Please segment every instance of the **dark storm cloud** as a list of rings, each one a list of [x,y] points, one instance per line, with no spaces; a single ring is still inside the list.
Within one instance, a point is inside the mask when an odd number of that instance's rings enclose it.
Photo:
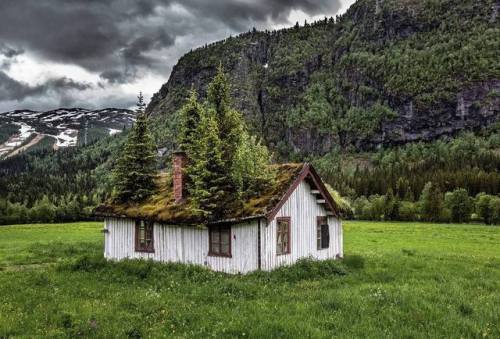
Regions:
[[[25,52],[21,49],[16,49],[12,47],[5,44],[0,44],[0,55],[2,55],[6,57],[7,58],[12,58],[21,54]]]
[[[73,0],[65,1],[17,0],[0,2],[0,12],[2,16],[0,23],[0,42],[4,41],[32,51],[50,60],[79,64],[89,70],[105,72],[111,65],[126,67],[138,65],[154,67],[155,58],[145,54],[150,51],[172,46],[176,38],[170,34],[185,35],[197,24],[202,32],[205,25],[212,30],[214,24],[207,21],[217,21],[219,27],[227,27],[242,31],[248,30],[250,22],[263,22],[269,18],[283,23],[292,9],[300,9],[310,14],[315,14],[326,11],[338,10],[339,5],[338,1],[289,0],[229,1],[186,0],[177,2],[169,0],[149,0],[79,1]],[[193,15],[195,22],[188,24],[181,22],[172,9],[175,5],[180,6]],[[153,18],[160,19],[155,22],[147,22]]]
[[[16,80],[10,77],[4,72],[0,71],[0,97],[3,100],[14,100],[19,101],[31,96],[38,96],[46,94],[52,91],[57,92],[71,90],[84,90],[93,87],[89,84],[85,83],[81,83],[65,77],[60,78],[50,79],[42,84],[31,86],[30,85]]]
[[[103,81],[97,84],[103,87],[132,82],[149,74],[162,75],[167,80],[168,74],[179,56],[190,49],[208,42],[224,38],[228,35],[246,31],[255,26],[262,29],[285,23],[292,10],[301,10],[310,15],[324,14],[329,15],[336,13],[340,6],[340,0],[172,0],[56,0],[52,1],[30,0],[0,0],[0,54],[11,61],[3,61],[3,70],[7,69],[16,56],[24,52],[39,59],[58,63],[78,65],[99,76]],[[14,84],[3,74],[0,78],[0,88],[5,92],[5,88],[17,88],[16,93],[30,93],[35,87],[28,86],[28,90],[22,89],[26,84]],[[69,89],[64,86],[58,89],[62,91]],[[58,87],[53,84],[51,88],[55,91]],[[0,95],[0,102],[6,98]]]
[[[301,10],[311,15],[315,15],[323,13],[335,13],[340,7],[340,1],[336,0],[329,1],[325,0],[316,1],[314,0],[297,0],[239,1],[232,1],[228,0],[224,1],[182,0],[183,5],[188,7],[190,11],[200,16],[206,16],[221,20],[225,24],[236,30],[244,31],[249,29],[248,22],[262,22],[268,19],[275,23],[285,23],[291,10]]]

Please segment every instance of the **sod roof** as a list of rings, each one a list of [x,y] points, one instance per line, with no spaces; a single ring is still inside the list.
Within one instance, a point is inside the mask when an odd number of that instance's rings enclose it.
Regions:
[[[275,179],[270,182],[260,195],[247,199],[239,207],[227,209],[221,219],[211,221],[210,223],[234,222],[264,217],[270,220],[275,216],[281,206],[302,180],[307,180],[319,190],[326,202],[326,208],[332,211],[333,215],[338,215],[335,203],[311,165],[306,163],[289,163],[277,165],[270,165],[276,174]],[[156,194],[142,203],[127,203],[121,204],[109,203],[98,206],[93,213],[97,216],[104,217],[118,217],[149,220],[167,224],[180,225],[184,224],[188,225],[203,224],[208,223],[192,212],[189,199],[179,203],[174,202],[172,179],[170,173],[162,173],[157,177],[158,189]]]

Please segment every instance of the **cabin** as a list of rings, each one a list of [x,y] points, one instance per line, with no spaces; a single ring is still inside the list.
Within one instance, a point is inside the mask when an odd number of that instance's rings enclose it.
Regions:
[[[150,259],[163,262],[176,262],[203,265],[213,270],[236,274],[260,270],[269,271],[283,265],[291,265],[301,258],[309,257],[320,260],[343,257],[343,239],[342,226],[337,206],[314,168],[308,163],[272,165],[277,177],[260,196],[249,199],[237,210],[227,212],[224,218],[200,226],[200,222],[187,209],[183,170],[186,160],[184,153],[178,152],[173,155],[173,175],[164,174],[159,181],[159,193],[145,203],[138,205],[101,205],[96,210],[96,215],[104,217],[105,258],[112,260],[131,258]]]

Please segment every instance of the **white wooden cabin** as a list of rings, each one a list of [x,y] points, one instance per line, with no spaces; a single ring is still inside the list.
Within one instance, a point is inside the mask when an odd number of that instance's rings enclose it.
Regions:
[[[335,203],[319,177],[310,164],[286,164],[276,166],[282,187],[273,187],[273,193],[261,201],[259,206],[252,206],[251,212],[240,213],[236,216],[210,223],[204,227],[193,226],[190,220],[182,221],[182,213],[174,213],[148,212],[138,216],[137,210],[117,209],[112,206],[105,206],[98,209],[98,215],[105,216],[104,232],[105,236],[105,248],[104,255],[107,259],[118,260],[129,258],[151,259],[156,261],[188,263],[206,266],[216,271],[231,273],[245,273],[257,270],[269,271],[280,266],[293,264],[300,258],[311,257],[319,260],[326,259],[339,258],[343,256],[343,241],[342,226]],[[174,159],[173,191],[174,201],[166,199],[165,208],[179,211],[182,207],[182,161]]]

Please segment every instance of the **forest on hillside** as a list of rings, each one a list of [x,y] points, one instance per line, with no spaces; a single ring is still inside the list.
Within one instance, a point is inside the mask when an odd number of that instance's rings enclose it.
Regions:
[[[251,128],[265,139],[268,145],[286,159],[293,155],[326,154],[336,145],[346,148],[369,150],[417,141],[430,141],[443,136],[452,136],[463,130],[476,130],[498,120],[500,101],[500,70],[497,53],[500,48],[500,29],[498,23],[498,6],[494,0],[427,0],[421,1],[397,0],[358,0],[343,15],[314,22],[301,22],[290,28],[273,31],[254,30],[195,49],[182,57],[174,68],[168,81],[152,99],[147,110],[162,119],[161,141],[168,145],[176,125],[177,113],[192,85],[203,99],[206,94],[207,84],[215,73],[217,65],[222,62],[232,82],[235,107],[243,113]]]
[[[415,143],[400,147],[384,148],[375,152],[333,151],[324,156],[304,159],[313,163],[327,183],[347,201],[344,217],[373,220],[409,220],[456,221],[462,222],[469,221],[500,223],[500,133],[497,125],[478,134],[466,133],[454,138],[449,138],[428,143]],[[110,198],[112,190],[111,170],[120,153],[121,146],[128,135],[124,134],[103,139],[83,147],[63,149],[58,151],[38,150],[13,157],[0,162],[0,224],[90,219],[95,206]],[[171,167],[168,154],[157,159],[158,170]],[[425,211],[426,201],[439,207]],[[465,215],[452,214],[458,210],[463,210]],[[301,159],[289,159],[296,162]]]

